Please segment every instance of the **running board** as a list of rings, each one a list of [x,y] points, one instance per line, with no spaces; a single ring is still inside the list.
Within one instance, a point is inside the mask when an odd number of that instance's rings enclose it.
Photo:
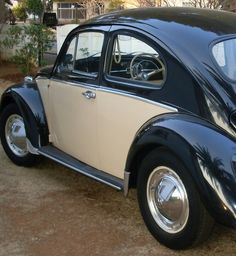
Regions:
[[[63,165],[95,180],[110,186],[118,190],[123,190],[124,188],[124,182],[123,180],[106,173],[102,171],[96,169],[79,161],[63,152],[60,150],[52,146],[45,146],[38,149],[38,153]]]

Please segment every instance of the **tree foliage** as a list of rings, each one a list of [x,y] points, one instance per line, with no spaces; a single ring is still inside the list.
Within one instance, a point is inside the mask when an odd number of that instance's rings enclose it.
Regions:
[[[25,1],[20,2],[18,5],[17,5],[12,8],[13,13],[17,19],[18,18],[20,20],[25,22],[25,21],[27,18],[27,11]]]
[[[225,0],[189,0],[187,1],[189,5],[189,6],[201,8],[209,8],[214,9],[221,8],[222,4]],[[161,0],[168,6],[176,6],[178,2],[177,0]]]
[[[152,7],[161,6],[161,0],[136,0],[140,8],[141,7]]]
[[[14,26],[10,28],[7,32],[6,38],[0,43],[6,48],[16,48],[15,54],[12,59],[18,64],[21,69],[22,73],[26,74],[31,72],[33,67],[36,65],[42,66],[43,62],[43,53],[47,50],[51,48],[51,42],[52,32],[48,28],[41,24],[40,25],[30,24],[32,25],[18,26]]]
[[[108,11],[113,11],[120,10],[124,9],[124,5],[125,1],[123,0],[111,0],[109,4]]]
[[[26,4],[27,11],[28,13],[33,15],[35,19],[36,16],[38,16],[41,20],[44,9],[44,6],[42,1],[40,0],[26,0],[25,4]]]
[[[193,7],[206,8],[216,9],[220,7],[221,6],[221,2],[223,1],[219,0],[207,0],[209,1],[203,0],[190,0],[191,3]]]

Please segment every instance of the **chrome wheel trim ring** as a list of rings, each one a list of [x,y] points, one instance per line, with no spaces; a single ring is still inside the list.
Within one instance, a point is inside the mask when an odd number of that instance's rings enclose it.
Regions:
[[[26,138],[26,133],[23,119],[20,115],[16,114],[11,114],[8,118],[6,122],[5,129],[5,136],[7,144],[10,149],[16,156],[23,157],[27,155],[28,154]]]
[[[179,232],[184,229],[188,220],[189,216],[189,203],[187,193],[184,185],[180,178],[171,168],[164,166],[159,166],[153,170],[149,177],[147,184],[147,200],[150,211],[154,219],[158,226],[166,232],[171,234],[175,234]]]

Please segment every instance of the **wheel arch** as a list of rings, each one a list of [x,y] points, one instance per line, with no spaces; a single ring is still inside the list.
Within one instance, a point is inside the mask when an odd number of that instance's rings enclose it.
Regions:
[[[15,85],[9,88],[2,94],[0,106],[0,114],[6,106],[12,103],[16,104],[20,111],[22,115],[24,120],[27,137],[31,143],[33,147],[37,148],[43,145],[48,144],[48,127],[46,117],[44,110],[42,101],[36,83],[22,83],[24,84]]]
[[[146,155],[156,148],[164,148],[168,150],[180,160],[189,172],[196,187],[202,201],[206,208],[211,214],[216,219],[220,222],[232,226],[236,226],[236,210],[234,207],[236,200],[234,196],[236,193],[235,183],[236,185],[236,170],[233,169],[232,158],[236,153],[235,142],[233,138],[229,136],[226,132],[210,123],[195,116],[177,113],[178,114],[166,114],[155,118],[149,122],[138,132],[130,148],[126,164],[126,172],[130,172],[130,187],[135,187],[138,173],[139,164]],[[216,159],[220,161],[218,166],[212,166]]]
[[[6,106],[12,103],[15,103],[16,105],[16,101],[13,99],[14,98],[9,95],[4,96],[6,97],[2,97],[0,108],[0,114]]]
[[[126,171],[130,173],[130,177],[129,184],[131,188],[136,188],[139,167],[143,159],[154,150],[167,150],[180,160],[187,169],[189,169],[193,167],[188,160],[186,157],[184,162],[182,156],[183,155],[184,155],[188,152],[184,152],[187,147],[189,151],[189,145],[183,141],[179,138],[177,139],[179,136],[172,131],[164,131],[169,133],[173,137],[174,135],[176,142],[175,140],[175,144],[179,144],[178,143],[183,145],[181,152],[175,149],[178,149],[169,141],[165,141],[160,137],[157,135],[145,135],[141,138],[139,140],[135,139],[130,149],[128,158],[126,164]],[[159,133],[162,129],[159,129]]]

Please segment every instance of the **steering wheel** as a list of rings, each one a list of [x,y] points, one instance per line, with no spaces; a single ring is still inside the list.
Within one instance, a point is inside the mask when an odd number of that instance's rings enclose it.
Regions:
[[[154,75],[164,71],[165,69],[164,65],[160,59],[155,55],[150,53],[140,53],[133,57],[133,58],[130,63],[130,74],[132,79],[137,80],[141,80],[145,81],[149,80],[150,77]],[[155,68],[151,71],[150,72],[146,71],[145,70],[143,67],[142,62],[150,62]],[[157,64],[150,60],[142,60],[137,63],[135,63],[136,59],[140,57],[148,57],[146,56],[151,57],[160,65],[160,68]]]

